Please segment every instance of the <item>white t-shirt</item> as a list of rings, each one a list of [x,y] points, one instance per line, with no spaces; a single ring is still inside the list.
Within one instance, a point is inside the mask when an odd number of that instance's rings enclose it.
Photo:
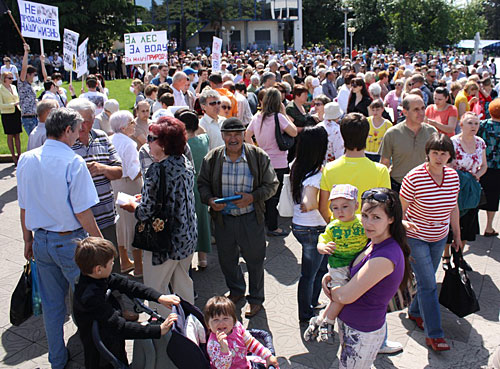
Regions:
[[[303,213],[300,209],[300,204],[294,204],[294,210],[293,214],[292,223],[297,225],[314,227],[315,226],[326,226],[327,224],[318,209]],[[322,174],[320,170],[319,172],[312,176],[305,179],[302,183],[304,189],[308,186],[314,187],[320,190],[320,183]]]
[[[108,99],[106,95],[102,93],[94,91],[90,91],[80,95],[79,97],[84,98],[92,102],[96,105],[96,108],[95,115],[101,114],[100,113],[105,109],[103,108],[104,104]]]
[[[4,72],[9,72],[13,74],[13,81],[17,81],[17,77],[18,71],[17,67],[15,65],[11,64],[10,68],[7,68],[6,65],[2,65],[0,69],[0,74],[2,74]]]

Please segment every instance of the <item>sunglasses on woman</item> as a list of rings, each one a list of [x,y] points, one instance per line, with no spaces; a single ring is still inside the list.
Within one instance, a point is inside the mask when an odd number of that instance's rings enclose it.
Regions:
[[[231,106],[226,105],[222,105],[221,108],[225,110],[230,110],[231,108]]]
[[[147,142],[150,143],[151,143],[157,140],[158,138],[157,136],[149,135],[147,137]]]
[[[367,190],[362,194],[361,198],[362,200],[373,199],[379,202],[383,202],[384,204],[387,200],[388,202],[389,197],[386,193],[378,191],[379,190]]]

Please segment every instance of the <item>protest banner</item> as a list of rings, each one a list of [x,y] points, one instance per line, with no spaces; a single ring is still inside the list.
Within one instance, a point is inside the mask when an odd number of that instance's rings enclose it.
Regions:
[[[221,71],[220,70],[222,45],[222,39],[218,38],[214,36],[213,38],[212,51],[212,71],[217,72]]]
[[[131,33],[124,35],[125,51],[124,61],[126,65],[138,64],[163,63],[168,63],[168,46],[167,31],[151,31],[153,32]]]
[[[58,14],[58,8],[54,6],[26,1],[18,0],[19,10],[20,14],[22,35],[26,37],[34,38],[57,41],[60,41],[59,23]]]
[[[88,72],[87,63],[87,47],[89,39],[90,38],[86,38],[80,45],[78,48],[77,69],[77,77],[79,77],[87,73]]]
[[[73,56],[77,54],[77,50],[78,44],[79,34],[75,32],[68,29],[64,29],[63,42],[63,53],[64,69],[67,71],[76,71],[77,68],[73,69]]]

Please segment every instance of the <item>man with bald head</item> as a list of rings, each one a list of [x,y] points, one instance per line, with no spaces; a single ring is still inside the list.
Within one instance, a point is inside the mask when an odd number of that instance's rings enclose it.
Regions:
[[[380,162],[388,167],[390,171],[392,189],[399,192],[403,178],[413,168],[421,164],[425,161],[425,145],[427,141],[437,130],[432,126],[424,122],[425,112],[425,107],[423,99],[419,95],[409,94],[404,99],[402,103],[405,120],[389,129],[384,136],[379,151],[381,158]]]
[[[174,98],[174,106],[188,106],[188,103],[186,102],[184,94],[187,90],[189,86],[189,80],[187,76],[184,72],[179,71],[174,74],[171,87],[172,87]]]

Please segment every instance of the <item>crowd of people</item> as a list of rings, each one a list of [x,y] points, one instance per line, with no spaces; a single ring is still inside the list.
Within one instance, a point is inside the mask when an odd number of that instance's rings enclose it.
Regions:
[[[277,360],[238,323],[233,306],[247,299],[246,318],[257,316],[265,301],[264,267],[267,237],[285,237],[289,232],[279,221],[278,203],[290,197],[293,206],[292,233],[302,247],[301,268],[297,290],[298,320],[304,327],[304,340],[333,341],[336,321],[342,349],[340,368],[370,368],[377,354],[402,351],[402,344],[387,340],[386,311],[394,295],[416,281],[416,294],[408,307],[408,318],[424,331],[427,345],[434,351],[450,350],[441,322],[435,273],[440,263],[450,264],[450,248],[460,250],[479,233],[478,210],[488,212],[484,237],[499,236],[493,225],[500,199],[500,101],[494,60],[467,64],[468,56],[454,52],[439,54],[383,53],[374,48],[350,57],[319,50],[296,52],[253,51],[224,53],[220,70],[214,71],[206,54],[173,53],[169,63],[136,68],[129,90],[135,97],[133,113],[124,109],[105,86],[107,79],[120,78],[112,73],[107,54],[108,75],[95,66],[78,96],[71,85],[69,93],[61,88],[62,71],[48,73],[40,56],[44,90],[40,98],[32,87],[38,71],[30,62],[29,48],[26,44],[20,72],[2,66],[0,93],[2,122],[17,172],[19,202],[26,258],[36,257],[51,367],[64,368],[68,358],[62,331],[66,311],[65,298],[69,288],[74,290],[75,317],[83,336],[86,368],[100,368],[88,325],[96,319],[117,355],[125,362],[123,339],[157,337],[167,334],[176,317],[169,312],[180,299],[195,304],[196,288],[189,274],[197,252],[197,269],[204,271],[214,244],[229,295],[211,298],[204,309],[209,330],[208,349],[213,368],[232,368],[277,366]],[[130,293],[149,300],[168,321],[157,328],[141,328],[126,301]],[[152,218],[154,227],[168,232],[168,247],[146,251],[133,239]],[[484,191],[485,202],[465,205],[471,191]],[[29,136],[28,151],[21,156],[19,137],[23,126]],[[118,291],[112,294],[115,304],[109,306],[104,297],[108,286]],[[119,275],[132,273],[143,280],[145,287]],[[248,276],[248,291],[239,258],[245,259]],[[329,303],[319,301],[322,289]],[[113,346],[114,331],[122,337]],[[471,270],[465,259],[460,267]],[[246,351],[256,354],[250,362]],[[123,194],[131,195],[117,205]],[[47,195],[41,200],[40,189]]]

